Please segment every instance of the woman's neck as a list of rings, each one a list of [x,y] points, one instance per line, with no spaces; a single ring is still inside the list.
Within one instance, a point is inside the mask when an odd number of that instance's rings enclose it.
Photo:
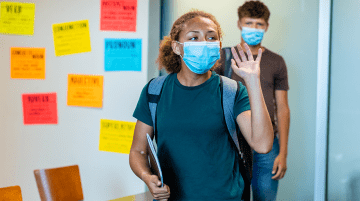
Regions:
[[[211,76],[211,71],[209,71],[203,74],[198,74],[194,73],[188,69],[188,67],[183,65],[179,73],[177,73],[177,78],[182,85],[189,87],[197,86],[203,83],[208,80]]]

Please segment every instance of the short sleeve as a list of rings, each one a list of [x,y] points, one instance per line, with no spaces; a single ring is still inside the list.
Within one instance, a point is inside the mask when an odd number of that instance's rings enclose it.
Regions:
[[[279,67],[277,71],[274,76],[274,89],[277,90],[289,90],[288,79],[287,70],[285,62],[283,58],[281,56],[279,62]]]
[[[239,83],[239,91],[237,97],[235,101],[234,108],[234,113],[235,117],[236,117],[243,112],[251,109],[247,90],[245,86],[240,82]]]
[[[133,114],[133,117],[142,122],[150,126],[153,126],[153,124],[149,107],[147,97],[147,95],[148,83],[143,89],[140,95],[137,105]]]

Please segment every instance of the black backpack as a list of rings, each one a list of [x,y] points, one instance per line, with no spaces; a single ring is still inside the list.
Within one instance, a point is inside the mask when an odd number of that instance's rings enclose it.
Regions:
[[[224,47],[226,48],[222,48],[222,50],[224,53],[225,58],[224,67],[224,76],[229,77],[227,78],[231,78],[232,72],[231,63],[231,59],[233,59],[233,56],[231,51],[231,47]]]

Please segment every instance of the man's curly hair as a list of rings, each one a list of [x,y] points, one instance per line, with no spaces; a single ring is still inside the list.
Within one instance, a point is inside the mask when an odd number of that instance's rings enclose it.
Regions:
[[[270,16],[270,12],[267,6],[263,3],[259,1],[251,0],[246,2],[238,8],[238,14],[239,20],[244,17],[257,18],[261,18],[265,20],[268,25],[269,18]]]

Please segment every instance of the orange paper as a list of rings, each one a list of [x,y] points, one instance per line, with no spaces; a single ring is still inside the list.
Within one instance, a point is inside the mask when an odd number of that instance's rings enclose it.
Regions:
[[[45,48],[28,48],[12,47],[11,50],[11,78],[16,79],[45,79]]]
[[[103,92],[103,76],[91,75],[84,75],[68,74],[68,88],[67,101],[67,105],[72,106],[91,107],[102,108]]]
[[[22,94],[24,122],[25,125],[32,124],[57,124],[58,122],[57,109],[57,100],[56,93],[40,93],[36,94]]]
[[[136,32],[136,26],[137,4],[137,0],[101,0],[101,9],[100,30],[105,31],[123,31]]]

